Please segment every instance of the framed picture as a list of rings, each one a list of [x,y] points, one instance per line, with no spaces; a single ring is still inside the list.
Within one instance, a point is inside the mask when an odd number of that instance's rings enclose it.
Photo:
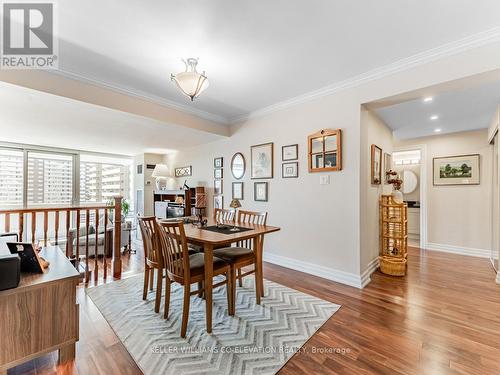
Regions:
[[[183,177],[192,176],[192,166],[185,166],[187,167],[183,167],[175,168],[175,177]]]
[[[459,185],[480,185],[480,154],[472,154],[470,155],[463,155],[444,157],[433,158],[433,186]]]
[[[223,169],[214,169],[214,178],[217,179],[222,179],[223,177]]]
[[[217,157],[219,158],[214,158],[214,168],[218,169],[223,168],[223,157]]]
[[[233,182],[232,185],[232,199],[244,200],[244,197],[243,182]]]
[[[255,182],[254,185],[254,200],[257,201],[267,202],[268,200],[268,182]]]
[[[251,179],[262,179],[273,178],[273,171],[274,149],[274,145],[272,142],[264,144],[251,146]]]
[[[287,163],[283,163],[282,166],[282,178],[297,178],[298,176],[298,162],[289,162]]]
[[[388,184],[388,182],[391,177],[386,174],[386,172],[390,171],[392,168],[392,155],[388,153],[384,153],[384,183],[387,184]]]
[[[223,187],[222,180],[214,180],[214,195],[223,194]]]
[[[380,185],[381,183],[382,178],[381,174],[382,170],[382,149],[377,146],[373,144],[371,146],[371,184],[374,185]]]
[[[224,204],[223,196],[221,195],[214,195],[213,200],[213,206],[214,208],[218,208],[222,209]]]
[[[297,160],[298,158],[298,144],[293,144],[295,145],[290,145],[282,146],[282,161]]]

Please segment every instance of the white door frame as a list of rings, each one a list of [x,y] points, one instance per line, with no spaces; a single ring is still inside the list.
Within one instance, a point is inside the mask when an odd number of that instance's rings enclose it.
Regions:
[[[420,235],[420,249],[426,249],[427,245],[427,236],[428,230],[427,217],[428,219],[427,210],[427,181],[428,177],[427,172],[427,149],[426,145],[422,144],[416,144],[416,145],[396,147],[393,149],[393,153],[396,152],[406,151],[419,150],[421,155],[420,166]]]

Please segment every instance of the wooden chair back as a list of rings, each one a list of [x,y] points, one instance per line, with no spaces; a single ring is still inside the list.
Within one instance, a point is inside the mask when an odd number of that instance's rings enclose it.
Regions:
[[[234,221],[235,217],[235,211],[233,210],[224,209],[218,208],[214,208],[214,215],[213,217],[216,222],[230,222]]]
[[[158,241],[156,230],[156,217],[142,217],[138,219],[142,237],[143,243],[145,260],[147,264],[152,267],[159,268],[163,267],[163,258],[161,250]]]
[[[260,225],[266,225],[268,213],[266,212],[255,212],[251,211],[239,210],[238,213],[238,220],[236,221],[243,223],[248,223]]]
[[[237,222],[242,223],[249,223],[259,225],[266,225],[268,213],[266,212],[255,212],[251,211],[239,210],[238,213],[238,217]],[[237,244],[238,247],[242,247],[246,248],[253,249],[253,239],[247,239],[249,240],[239,241]]]
[[[177,222],[162,222],[157,224],[158,228],[160,246],[162,250],[165,263],[165,267],[169,276],[175,281],[179,282],[190,279],[190,271],[189,252],[183,223],[179,221]]]

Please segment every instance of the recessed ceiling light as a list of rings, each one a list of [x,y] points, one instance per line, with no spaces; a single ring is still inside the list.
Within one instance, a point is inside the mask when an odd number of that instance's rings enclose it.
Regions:
[[[433,99],[433,97],[427,97],[422,100],[425,102],[431,102]]]
[[[440,117],[437,115],[433,115],[429,118],[432,120],[433,120],[433,121],[438,119]]]
[[[441,131],[441,129],[439,128],[437,128],[435,129],[434,130],[435,133],[440,133]]]

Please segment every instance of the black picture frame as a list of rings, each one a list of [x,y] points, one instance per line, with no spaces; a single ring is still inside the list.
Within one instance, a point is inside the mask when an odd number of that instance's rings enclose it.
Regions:
[[[232,199],[244,200],[244,183],[242,182],[233,182],[232,185]],[[241,187],[241,195],[239,196],[235,196],[235,187],[236,185],[240,185]]]
[[[282,164],[282,178],[298,178],[298,162],[288,162]],[[285,173],[285,167],[288,165],[295,165],[295,173],[294,175],[290,175],[286,176]]]
[[[222,168],[216,169],[218,168],[214,169],[214,179],[219,180],[223,179],[223,170]],[[220,173],[219,177],[218,174],[218,173]]]
[[[291,144],[293,145],[288,145],[282,146],[282,161],[287,161],[298,160],[298,144]],[[295,156],[293,157],[286,158],[285,155],[286,148],[287,149],[294,149]]]
[[[223,167],[223,157],[216,157],[218,158],[214,158],[214,168],[217,169],[222,169]]]
[[[254,201],[261,202],[267,202],[268,200],[268,182],[254,182]],[[259,185],[263,185],[265,189],[265,197],[261,198],[258,198],[257,195],[257,189]]]
[[[218,195],[223,194],[223,184],[222,180],[218,179],[219,180],[214,180],[214,195]],[[219,184],[220,184],[218,188],[217,185]]]

